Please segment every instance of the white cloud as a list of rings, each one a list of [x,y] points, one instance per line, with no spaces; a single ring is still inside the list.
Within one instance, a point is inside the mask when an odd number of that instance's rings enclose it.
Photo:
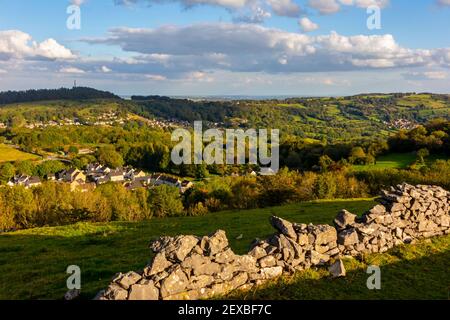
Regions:
[[[326,72],[427,66],[431,65],[450,66],[450,49],[429,50],[411,49],[400,46],[392,35],[366,35],[344,36],[334,32],[327,35],[313,36],[270,28],[252,24],[210,23],[204,23],[185,26],[165,26],[153,29],[139,29],[123,28],[113,29],[106,38],[85,40],[92,44],[106,44],[118,46],[129,55],[135,54],[132,64],[117,60],[109,64],[116,72],[147,73],[151,72],[176,79],[180,74],[202,70],[225,70],[235,72],[265,72],[269,73]]]
[[[309,6],[317,10],[322,14],[332,14],[337,12],[340,10],[340,6],[338,2],[335,0],[309,0],[308,3]]]
[[[234,22],[255,23],[262,23],[267,19],[271,18],[271,13],[263,8],[257,5],[257,6],[251,8],[249,13],[238,15],[239,16],[233,18]]]
[[[152,74],[149,74],[145,75],[146,78],[154,81],[163,81],[168,79],[165,76],[161,75]]]
[[[304,17],[299,20],[299,24],[303,31],[304,32],[309,32],[317,30],[319,27],[319,25],[313,22],[308,18],[306,17]]]
[[[112,71],[111,69],[106,66],[103,66],[100,68],[101,72],[106,73],[108,73]]]
[[[19,59],[27,59],[31,60],[36,59],[72,59],[76,57],[71,51],[63,46],[53,39],[47,39],[40,43],[33,41],[31,36],[24,32],[17,30],[8,30],[4,31],[0,31],[0,60]]]
[[[59,72],[61,73],[76,74],[84,74],[85,72],[84,70],[74,67],[62,67],[64,68],[60,68]]]
[[[361,8],[367,8],[371,6],[377,6],[381,8],[385,8],[390,4],[390,0],[309,0],[308,3],[309,6],[317,10],[322,14],[333,14],[339,12],[341,8],[341,4],[348,6],[355,6]],[[449,2],[450,0],[444,0]]]
[[[299,5],[297,4],[292,0],[267,0],[268,3],[276,14],[281,16],[296,17],[299,15],[301,10]]]
[[[149,4],[160,4],[177,2],[186,8],[191,8],[197,6],[205,5],[221,7],[233,12],[240,11],[250,11],[251,15],[238,15],[235,20],[255,23],[260,23],[261,19],[265,19],[269,18],[268,14],[270,14],[269,9],[270,8],[274,14],[281,16],[296,17],[299,15],[301,10],[299,5],[293,0],[114,0],[115,4],[129,6],[141,2],[145,2]]]

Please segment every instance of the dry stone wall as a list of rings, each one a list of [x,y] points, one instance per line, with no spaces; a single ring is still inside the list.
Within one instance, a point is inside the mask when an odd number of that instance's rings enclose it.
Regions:
[[[449,211],[450,193],[440,187],[402,184],[383,192],[378,204],[360,217],[345,210],[341,211],[334,221],[334,226],[291,223],[278,217],[272,216],[269,223],[278,231],[266,240],[256,240],[252,243],[250,251],[245,255],[236,255],[230,248],[225,232],[220,230],[208,236],[198,237],[190,235],[182,235],[174,237],[162,237],[150,245],[155,255],[151,263],[139,272],[130,272],[116,275],[111,284],[97,295],[96,299],[105,300],[165,300],[200,299],[224,294],[236,289],[248,289],[284,274],[288,274],[314,266],[325,265],[342,256],[356,256],[368,252],[384,252],[396,245],[413,242],[417,239],[441,235],[450,233],[450,216]],[[346,273],[340,260],[329,268],[338,275]]]

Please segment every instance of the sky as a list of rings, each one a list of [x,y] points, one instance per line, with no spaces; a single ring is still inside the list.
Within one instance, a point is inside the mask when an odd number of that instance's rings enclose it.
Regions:
[[[0,0],[0,91],[48,88],[71,87],[76,79],[78,86],[89,86],[123,95],[148,94],[179,96],[247,95],[252,96],[338,96],[362,93],[397,92],[425,92],[450,93],[450,0],[167,0]]]

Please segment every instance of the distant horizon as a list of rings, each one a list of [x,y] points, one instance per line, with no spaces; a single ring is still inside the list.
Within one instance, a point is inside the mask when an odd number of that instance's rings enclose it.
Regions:
[[[125,100],[129,99],[133,96],[156,96],[167,97],[175,99],[198,99],[221,100],[262,100],[279,99],[302,98],[336,98],[348,96],[376,95],[378,94],[382,95],[399,94],[427,94],[446,95],[450,95],[450,92],[448,93],[421,91],[383,92],[364,92],[352,94],[331,95],[319,95],[297,94],[271,94],[263,95],[241,94],[205,94],[187,95],[148,93],[121,94],[110,90],[80,85],[76,87],[84,87],[109,92]],[[47,90],[68,89],[72,89],[75,87],[66,87],[63,86],[59,87],[37,88],[31,88],[20,90],[4,90],[0,91],[2,93],[10,91],[15,92],[21,92],[29,90]]]

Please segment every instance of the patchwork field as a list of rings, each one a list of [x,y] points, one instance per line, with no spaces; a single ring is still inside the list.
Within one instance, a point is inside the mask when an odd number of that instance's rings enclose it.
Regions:
[[[325,223],[330,224],[338,211],[343,208],[359,214],[373,206],[375,201],[368,199],[312,202],[262,209],[214,213],[201,217],[188,217],[159,219],[138,223],[114,223],[102,224],[82,223],[61,227],[39,228],[0,235],[0,299],[60,299],[65,292],[66,270],[68,265],[79,265],[82,271],[82,297],[89,300],[101,289],[105,287],[116,272],[141,269],[150,258],[149,241],[161,235],[190,234],[202,235],[210,233],[220,228],[226,230],[232,248],[238,253],[246,252],[251,241],[256,237],[263,238],[274,232],[268,222],[268,216],[275,214],[292,221],[318,224]],[[450,235],[417,244],[397,247],[384,254],[367,255],[361,262],[354,259],[345,261],[348,273],[347,278],[331,280],[326,269],[313,269],[274,281],[255,291],[235,294],[226,298],[267,299],[410,299],[431,298],[446,299],[450,280],[447,270],[450,257]],[[382,291],[371,291],[366,288],[366,267],[371,264],[381,265],[382,271]]]
[[[23,152],[14,148],[13,147],[2,144],[0,144],[0,163],[5,162],[21,161],[28,160],[35,160],[39,159],[39,157],[35,155]]]

